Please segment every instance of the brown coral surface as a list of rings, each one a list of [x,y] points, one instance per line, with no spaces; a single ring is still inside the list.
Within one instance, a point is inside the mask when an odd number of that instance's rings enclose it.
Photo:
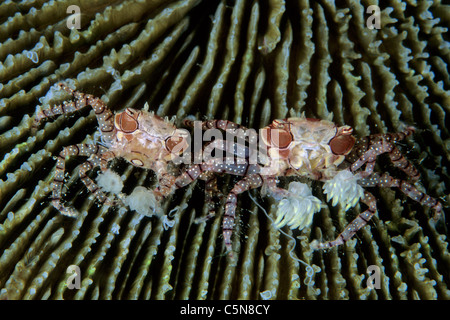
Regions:
[[[221,205],[215,219],[195,224],[195,219],[206,213],[203,203],[204,184],[199,182],[179,191],[163,203],[165,213],[180,205],[172,228],[165,230],[161,219],[143,216],[127,209],[101,207],[90,196],[78,177],[76,167],[83,159],[73,159],[68,162],[65,200],[81,213],[75,219],[61,215],[51,205],[51,184],[56,162],[54,158],[63,146],[96,140],[96,119],[90,108],[44,123],[34,137],[29,133],[36,106],[47,107],[58,99],[47,93],[53,84],[67,79],[79,90],[99,96],[116,112],[126,107],[142,108],[146,101],[158,115],[167,116],[228,119],[255,128],[265,126],[273,119],[303,114],[352,126],[358,136],[399,130],[404,123],[418,127],[416,134],[401,145],[402,150],[421,172],[421,186],[431,195],[448,201],[450,148],[449,122],[450,94],[448,33],[450,9],[438,1],[392,0],[380,3],[379,29],[367,28],[373,12],[367,10],[372,1],[241,0],[117,1],[92,0],[4,2],[0,4],[0,255],[0,299],[375,299],[450,299],[450,258],[446,225],[443,221],[436,225],[429,223],[430,211],[393,189],[370,189],[378,199],[378,213],[367,226],[343,246],[326,251],[312,251],[308,243],[315,239],[332,240],[361,209],[362,205],[346,212],[331,205],[315,215],[312,226],[301,231],[284,230],[298,239],[291,256],[292,241],[272,227],[262,210],[251,201],[247,192],[239,197],[238,221],[234,239],[237,261],[231,264],[224,252],[221,234]],[[155,183],[153,174],[116,159],[110,166],[125,179],[125,193],[139,185],[151,186]],[[81,289],[69,289],[66,284],[69,265],[78,266],[81,273]],[[371,264],[380,268],[379,288],[370,288],[367,283]],[[77,20],[66,11],[70,5],[79,6],[81,14],[80,29],[69,29]],[[274,212],[273,200],[251,192],[268,212]],[[237,179],[225,175],[220,181],[220,187],[226,193]],[[400,174],[381,157],[377,170]],[[325,202],[320,183],[313,183],[314,193]],[[313,276],[293,256],[313,266],[315,272]]]

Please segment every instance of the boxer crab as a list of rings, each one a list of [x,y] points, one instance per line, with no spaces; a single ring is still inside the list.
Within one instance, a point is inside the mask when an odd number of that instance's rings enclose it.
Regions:
[[[339,235],[335,240],[324,242],[314,240],[311,244],[314,249],[324,249],[341,245],[351,238],[360,229],[365,226],[377,211],[376,198],[364,187],[397,187],[409,197],[423,205],[430,207],[435,211],[434,220],[439,220],[443,206],[439,201],[420,191],[410,182],[395,178],[386,173],[381,175],[374,172],[375,160],[382,154],[388,154],[393,165],[405,172],[411,181],[417,181],[420,175],[416,168],[401,154],[395,143],[411,135],[414,131],[414,127],[406,127],[403,131],[396,133],[376,134],[357,139],[352,135],[353,131],[350,126],[338,126],[330,121],[302,118],[290,118],[282,120],[275,120],[268,126],[260,130],[260,136],[267,148],[267,154],[258,155],[260,163],[251,163],[249,159],[252,152],[248,147],[240,156],[245,159],[243,163],[225,163],[219,159],[213,159],[191,166],[187,171],[177,178],[175,184],[179,187],[186,185],[207,172],[226,173],[244,177],[235,184],[227,196],[222,227],[226,251],[233,252],[231,239],[234,225],[238,195],[250,189],[262,187],[263,194],[269,194],[279,201],[275,224],[278,228],[288,224],[292,228],[303,228],[311,224],[313,214],[320,210],[320,200],[313,196],[308,186],[299,182],[291,182],[288,190],[277,187],[277,178],[285,176],[300,176],[325,182],[323,187],[328,199],[334,206],[338,203],[347,210],[361,200],[368,208],[357,216]],[[202,129],[216,128],[228,131],[235,135],[237,130],[245,128],[226,120],[209,120],[202,123]],[[236,153],[235,141],[215,140],[207,146]]]
[[[107,171],[108,162],[115,158],[123,158],[134,166],[153,170],[158,177],[159,185],[154,193],[155,201],[159,201],[165,196],[171,193],[174,185],[175,179],[169,165],[174,158],[181,153],[186,145],[186,132],[176,128],[174,124],[166,119],[163,119],[151,112],[129,108],[122,112],[115,114],[110,110],[102,100],[91,95],[74,90],[62,82],[56,85],[71,95],[75,99],[71,101],[65,101],[61,104],[55,105],[48,109],[38,110],[33,123],[32,132],[36,132],[41,121],[54,116],[73,112],[89,105],[93,108],[98,122],[101,135],[102,144],[77,144],[64,147],[57,157],[56,170],[52,186],[52,205],[63,214],[69,216],[76,216],[75,210],[62,204],[61,200],[65,171],[65,162],[68,157],[79,156],[88,157],[87,161],[80,165],[79,174],[81,179],[88,189],[103,205],[116,205],[121,199],[109,199],[104,192],[86,173],[99,166],[103,172]]]

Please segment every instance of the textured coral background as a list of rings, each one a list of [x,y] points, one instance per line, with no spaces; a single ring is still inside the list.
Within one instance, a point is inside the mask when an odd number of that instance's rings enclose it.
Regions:
[[[55,157],[65,145],[96,140],[96,119],[89,108],[47,122],[34,137],[29,134],[36,106],[47,107],[54,102],[47,93],[54,83],[68,78],[80,90],[100,96],[115,112],[127,107],[142,108],[146,102],[160,115],[167,116],[229,119],[258,129],[275,119],[302,114],[353,126],[358,136],[398,130],[404,122],[419,128],[413,138],[401,144],[402,150],[422,174],[421,187],[446,205],[449,198],[449,177],[450,143],[448,114],[450,106],[448,65],[450,58],[448,33],[450,9],[438,1],[387,1],[381,3],[381,29],[369,30],[366,25],[368,1],[308,1],[304,0],[232,1],[193,0],[173,1],[48,1],[36,0],[19,2],[3,1],[0,5],[0,290],[1,299],[311,299],[450,299],[450,259],[446,224],[431,225],[428,221],[430,212],[396,190],[375,188],[371,190],[378,199],[378,213],[369,224],[344,246],[326,251],[312,251],[308,244],[315,239],[333,240],[360,210],[359,206],[347,212],[331,206],[316,214],[313,225],[303,232],[284,230],[298,239],[293,255],[314,266],[316,272],[311,280],[304,267],[290,256],[291,241],[272,227],[263,213],[245,193],[239,198],[237,231],[234,238],[237,262],[232,265],[224,254],[221,232],[221,208],[214,220],[198,224],[193,221],[204,214],[202,181],[179,191],[163,205],[167,212],[179,205],[184,208],[174,217],[175,225],[166,232],[158,217],[145,217],[125,209],[99,207],[78,178],[76,167],[84,159],[76,158],[68,162],[66,201],[81,213],[77,219],[61,216],[50,204],[50,185],[55,168]],[[136,185],[153,186],[154,175],[117,160],[110,166],[125,178],[125,192],[131,192]],[[81,271],[81,289],[69,290],[66,285],[68,265],[78,265]],[[381,270],[381,289],[372,290],[367,287],[367,268],[376,264]],[[81,29],[68,30],[68,5],[78,5],[81,10]],[[377,170],[402,176],[381,156]],[[220,186],[226,193],[237,179],[226,176],[220,179]],[[270,212],[273,201],[252,192],[260,204]],[[314,183],[314,194],[325,202],[320,183]]]

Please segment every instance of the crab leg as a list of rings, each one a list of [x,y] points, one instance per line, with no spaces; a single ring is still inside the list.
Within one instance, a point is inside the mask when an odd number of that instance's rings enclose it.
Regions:
[[[353,220],[335,240],[327,242],[321,243],[316,240],[311,243],[311,247],[315,249],[326,249],[341,245],[350,239],[355,235],[357,231],[364,227],[377,211],[376,200],[374,196],[370,192],[364,191],[364,198],[362,198],[362,202],[368,206],[368,209],[366,210]]]
[[[263,178],[266,186],[267,186],[268,190],[273,198],[278,201],[279,201],[284,198],[286,198],[290,196],[290,192],[286,189],[280,188],[277,186],[277,181],[275,177],[269,177],[271,176]]]
[[[155,190],[155,194],[157,195],[157,199],[159,200],[168,195],[171,194],[176,178],[171,174],[167,172],[165,172],[159,175],[159,184],[157,188]]]
[[[235,123],[228,120],[221,120],[214,119],[214,120],[201,121],[202,126],[202,130],[215,129],[220,129],[225,131],[228,130],[232,130],[241,129],[246,130],[247,128],[241,125]],[[194,122],[196,121],[186,119],[182,122],[187,126],[193,128],[194,126]]]
[[[215,206],[213,200],[212,200],[215,195],[221,195],[221,194],[217,187],[217,179],[212,170],[214,166],[210,164],[204,163],[189,167],[183,174],[178,177],[175,177],[167,172],[160,173],[159,185],[154,192],[159,202],[164,197],[169,195],[174,191],[187,185],[198,179],[204,180],[206,182],[205,191],[205,202],[208,207],[208,215],[206,220],[214,216],[215,214]]]
[[[420,191],[411,184],[405,181],[406,180],[396,179],[391,176],[387,174],[380,176],[378,174],[374,174],[369,177],[361,181],[361,185],[365,187],[371,187],[375,186],[386,187],[397,187],[410,198],[418,202],[422,205],[430,207],[434,212],[433,218],[436,222],[440,218],[442,210],[442,204],[436,199]]]
[[[364,176],[368,176],[373,173],[373,168],[374,170],[375,163],[377,156],[387,152],[391,151],[393,145],[389,143],[383,138],[379,138],[378,141],[371,143],[371,144],[367,151],[364,152],[362,156],[351,165],[350,170],[353,172],[361,168],[365,164],[366,166],[363,172]]]
[[[408,127],[403,132],[382,134],[372,135],[359,139],[356,143],[354,148],[355,152],[351,153],[347,158],[349,161],[353,162],[351,166],[351,171],[355,171],[362,167],[365,164],[364,176],[368,176],[373,173],[376,157],[384,153],[388,153],[391,160],[394,165],[402,170],[413,179],[416,180],[420,177],[418,170],[402,155],[394,143],[404,139],[409,136],[415,131],[413,127]]]
[[[225,246],[228,253],[231,254],[232,250],[232,244],[231,240],[233,229],[234,229],[235,213],[237,205],[237,195],[251,189],[256,188],[262,186],[264,181],[263,177],[259,174],[251,174],[243,178],[243,179],[236,183],[228,195],[225,206],[225,210],[222,227]]]
[[[204,217],[196,219],[196,223],[204,222],[214,217],[216,212],[215,207],[215,203],[213,200],[214,197],[222,198],[223,196],[222,192],[218,189],[217,182],[217,177],[211,172],[205,172],[199,176],[199,180],[200,179],[205,181],[205,203],[208,210],[208,214]]]
[[[398,167],[399,168],[407,174],[410,178],[414,180],[418,180],[420,178],[420,174],[418,171],[411,162],[406,159],[401,153],[395,145],[389,153],[390,158],[394,166]]]
[[[212,173],[208,172],[200,176],[201,180],[205,180],[205,203],[207,204],[208,210],[208,214],[205,218],[205,220],[209,220],[211,218],[215,216],[215,204],[213,200],[214,197],[216,196],[220,198],[222,194],[219,190],[217,184],[217,177]]]
[[[210,172],[221,173],[226,173],[236,175],[244,176],[248,174],[253,174],[259,172],[259,166],[246,163],[242,164],[228,164],[216,161],[214,158],[208,161],[198,164],[193,165],[188,168],[183,174],[176,178],[175,184],[177,189],[182,188],[187,185],[191,183],[200,177],[200,175]]]
[[[373,144],[379,142],[380,139],[386,140],[388,142],[392,144],[402,140],[411,135],[416,131],[413,127],[407,127],[404,131],[395,133],[375,134],[360,138],[356,142],[354,148],[355,151],[350,154],[349,157],[360,156],[365,152],[368,151]],[[357,159],[352,159],[355,160]]]
[[[209,176],[213,173],[226,173],[236,175],[244,176],[244,178],[236,184],[230,192],[227,197],[225,208],[225,216],[223,222],[223,231],[224,239],[227,251],[231,251],[231,239],[232,231],[234,226],[235,212],[237,200],[237,195],[249,189],[260,187],[264,181],[261,175],[259,175],[259,166],[246,163],[241,165],[231,164],[216,163],[213,161],[209,161],[204,163],[194,165],[190,167],[181,175],[177,178],[175,183],[176,189],[184,187],[202,176],[206,178],[205,175]],[[207,186],[208,182],[213,184],[207,187],[212,190],[210,191],[216,190],[215,177],[212,178],[215,180],[207,180]],[[211,197],[207,194],[206,200],[210,201]]]
[[[67,208],[61,204],[62,191],[62,187],[64,183],[65,167],[65,161],[67,157],[76,156],[90,156],[90,158],[80,166],[80,177],[86,186],[95,196],[100,201],[107,204],[111,204],[109,199],[104,194],[101,190],[86,174],[87,172],[95,167],[100,166],[102,170],[106,170],[107,163],[108,159],[102,155],[102,152],[106,152],[106,148],[98,145],[84,144],[78,144],[76,145],[68,146],[63,149],[58,156],[56,166],[56,171],[52,186],[53,189],[52,194],[52,203],[55,208],[59,210],[62,214],[73,217],[76,216],[76,212],[72,208]]]
[[[232,164],[239,163],[237,164],[248,163],[258,163],[258,156],[263,160],[264,155],[258,151],[255,145],[256,143],[252,145],[255,141],[250,141],[250,147],[247,146],[241,143],[237,143],[233,141],[224,140],[220,139],[217,139],[205,145],[203,153],[205,161],[217,158],[217,153],[215,157],[211,156],[213,150],[217,149],[218,150],[225,151],[225,159],[230,161],[224,161],[228,164]]]
[[[66,101],[59,105],[53,105],[51,108],[42,110],[36,115],[32,127],[32,132],[36,131],[41,120],[53,116],[74,112],[88,105],[92,107],[96,115],[100,128],[104,142],[108,143],[112,141],[115,135],[114,124],[114,117],[112,112],[110,111],[102,100],[91,95],[74,90],[62,83],[58,83],[59,87],[72,95],[75,99],[75,101],[68,102]]]

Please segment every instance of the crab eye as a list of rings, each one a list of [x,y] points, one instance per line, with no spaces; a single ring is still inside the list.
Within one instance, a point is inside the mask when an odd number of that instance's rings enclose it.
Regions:
[[[346,155],[350,152],[353,147],[355,143],[355,139],[353,136],[349,135],[342,135],[334,137],[329,144],[332,152],[337,155]]]
[[[351,135],[353,132],[353,128],[349,126],[344,126],[340,128],[340,134],[345,135]]]
[[[187,145],[186,139],[182,137],[178,136],[173,136],[168,138],[167,138],[165,142],[166,149],[170,152],[176,154],[178,154],[182,152],[186,149]]]
[[[264,141],[267,145],[281,149],[284,149],[288,147],[292,141],[292,136],[288,131],[281,129],[275,129],[267,128],[262,130],[262,137]]]
[[[136,114],[135,110],[131,109],[132,108],[128,108],[125,110],[126,114],[127,114],[134,118],[136,118]]]
[[[120,113],[115,116],[115,120],[116,124],[120,130],[126,133],[131,133],[137,130],[139,126],[137,120],[133,117],[134,113],[132,115],[128,113],[128,108],[126,112],[124,112]]]
[[[277,147],[282,148],[287,148],[290,144],[292,141],[292,137],[290,133],[288,131],[284,130],[276,130],[275,134],[273,133],[271,133],[272,137],[272,141],[275,145],[278,144]],[[277,138],[277,139],[275,138],[276,136]]]
[[[268,126],[272,129],[277,129],[286,130],[289,124],[286,120],[287,119],[276,119]]]

